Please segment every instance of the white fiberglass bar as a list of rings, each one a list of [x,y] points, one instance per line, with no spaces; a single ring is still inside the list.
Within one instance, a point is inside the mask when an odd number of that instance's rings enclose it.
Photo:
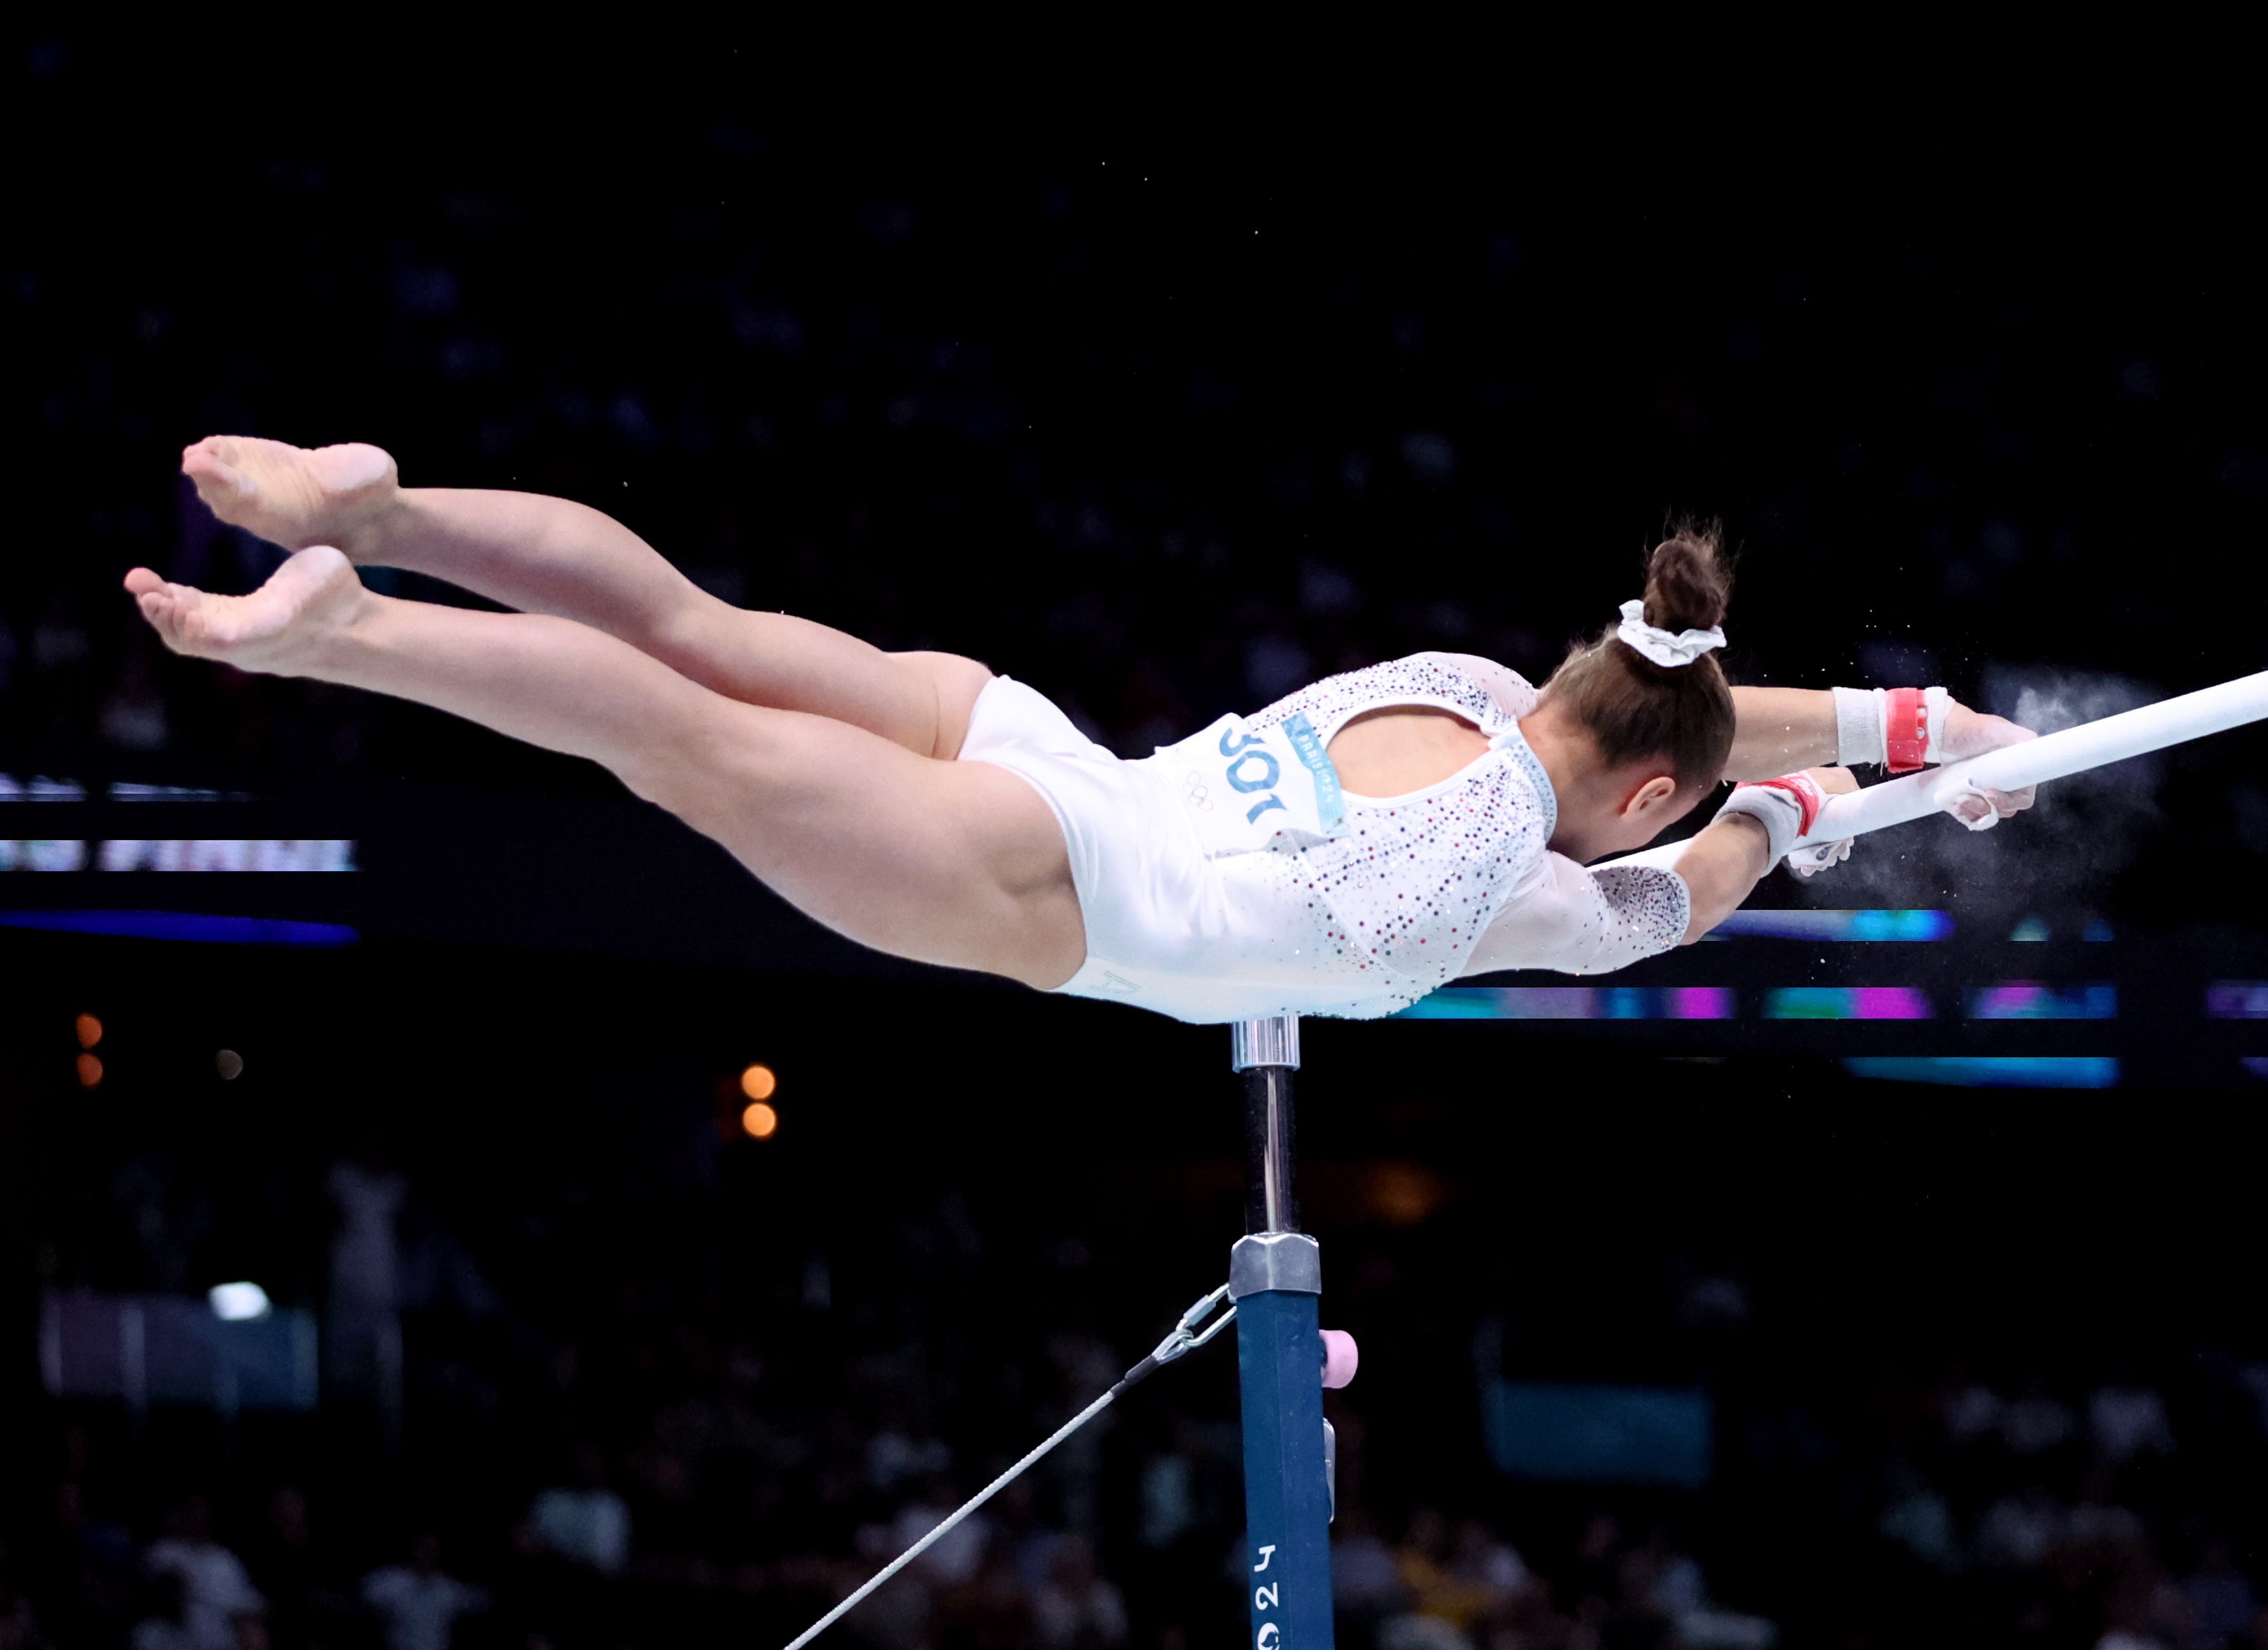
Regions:
[[[1803,843],[1831,841],[1867,833],[1937,812],[1969,784],[2007,792],[2067,776],[2268,718],[2268,672],[2264,672],[2048,734],[2029,741],[1830,799]]]

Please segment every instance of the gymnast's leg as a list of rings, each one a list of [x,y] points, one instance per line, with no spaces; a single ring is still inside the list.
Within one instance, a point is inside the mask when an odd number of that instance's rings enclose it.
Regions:
[[[764,882],[814,918],[873,948],[919,960],[994,972],[1045,989],[1067,981],[1084,961],[1085,934],[1060,827],[1035,791],[1005,768],[920,756],[873,733],[829,718],[749,704],[713,692],[599,630],[549,615],[480,613],[379,596],[365,590],[340,551],[323,546],[298,552],[252,596],[215,597],[136,569],[126,580],[149,620],[173,651],[272,674],[305,676],[384,692],[450,711],[533,744],[601,762],[630,788],[721,843]]]
[[[865,728],[922,755],[949,759],[959,752],[975,701],[991,673],[976,661],[941,652],[889,653],[836,630],[789,615],[738,609],[703,592],[628,528],[599,512],[567,500],[511,491],[400,488],[392,458],[360,443],[308,451],[260,438],[217,436],[188,448],[182,468],[217,516],[293,550],[330,543],[357,564],[394,566],[442,578],[520,611],[568,617],[614,635],[712,690],[748,703],[827,716]]]

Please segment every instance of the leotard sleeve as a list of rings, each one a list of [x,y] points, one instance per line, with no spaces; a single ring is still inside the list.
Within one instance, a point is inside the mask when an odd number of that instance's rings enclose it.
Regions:
[[[1437,665],[1456,671],[1488,694],[1500,718],[1508,720],[1528,715],[1535,707],[1538,692],[1526,679],[1506,667],[1483,656],[1452,652],[1429,652],[1412,656],[1412,661]]]
[[[1676,872],[1645,865],[1610,865],[1588,869],[1565,856],[1547,851],[1513,888],[1461,971],[1461,976],[1507,969],[1538,969],[1575,974],[1608,972],[1673,947],[1683,940],[1690,921],[1690,891]]]

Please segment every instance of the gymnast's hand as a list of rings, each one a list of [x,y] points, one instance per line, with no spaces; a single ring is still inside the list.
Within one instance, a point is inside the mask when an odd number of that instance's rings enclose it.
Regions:
[[[394,501],[399,490],[395,462],[382,449],[364,444],[346,444],[310,450],[254,437],[209,437],[185,449],[181,467],[202,501],[220,520],[294,551],[318,544],[337,545],[353,560],[360,530]]]
[[[1975,711],[1955,701],[1949,705],[1940,742],[1941,759],[1948,763],[2037,738],[2036,733],[2000,717]],[[2034,805],[2036,787],[2027,787],[2010,792],[1979,787],[1963,792],[1948,805],[1946,810],[1972,830],[1982,830]]]
[[[1786,855],[1785,862],[1794,875],[1806,880],[1849,858],[1855,839],[1845,837],[1795,850]],[[1825,765],[1803,771],[1828,796],[1853,794],[1860,788],[1849,768]]]

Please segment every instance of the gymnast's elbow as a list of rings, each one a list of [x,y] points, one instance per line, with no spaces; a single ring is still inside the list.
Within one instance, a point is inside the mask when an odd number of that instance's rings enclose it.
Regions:
[[[1705,880],[1688,879],[1690,902],[1688,924],[1677,944],[1682,947],[1697,944],[1739,908],[1753,887],[1752,883],[1735,891],[1710,887]]]
[[[1696,945],[1739,909],[1753,884],[1727,897],[1725,894],[1712,890],[1709,897],[1705,897],[1700,888],[1692,888],[1690,913],[1685,932],[1677,943],[1680,947]]]

